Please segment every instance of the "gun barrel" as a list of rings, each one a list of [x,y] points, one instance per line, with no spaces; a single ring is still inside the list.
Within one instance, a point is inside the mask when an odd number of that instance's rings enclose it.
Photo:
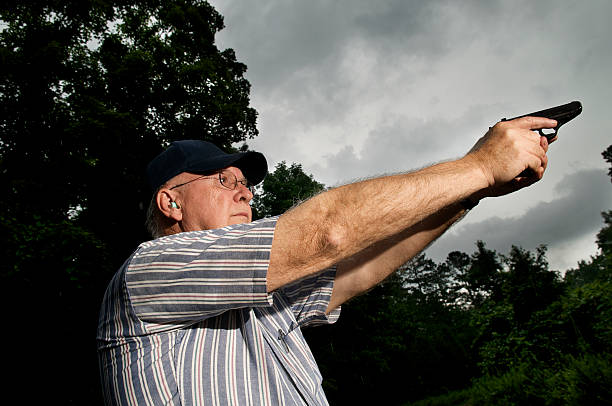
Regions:
[[[578,116],[582,111],[582,104],[578,101],[574,101],[569,103],[543,110],[519,116],[509,119],[502,119],[502,121],[507,121],[529,116],[536,117],[543,117],[553,119],[557,121],[557,125],[552,133],[547,134],[542,130],[540,128],[539,132],[542,136],[546,136],[550,142],[557,134],[558,129],[564,124]]]
[[[543,117],[553,119],[558,122],[557,128],[576,117],[582,112],[582,106],[581,102],[577,101],[573,101],[573,102],[543,110],[515,117],[509,120],[530,116],[537,117]]]
[[[537,116],[549,118],[554,119],[558,122],[557,128],[576,117],[580,114],[582,110],[582,104],[578,101],[575,101],[559,106],[549,109],[536,112],[529,114],[532,116]]]

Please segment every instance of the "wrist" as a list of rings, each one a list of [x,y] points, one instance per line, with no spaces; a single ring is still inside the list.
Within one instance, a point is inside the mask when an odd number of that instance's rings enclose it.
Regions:
[[[483,162],[478,156],[478,152],[470,152],[465,156],[461,159],[469,168],[472,178],[476,183],[476,189],[479,191],[485,190],[490,187],[495,183],[494,178]]]

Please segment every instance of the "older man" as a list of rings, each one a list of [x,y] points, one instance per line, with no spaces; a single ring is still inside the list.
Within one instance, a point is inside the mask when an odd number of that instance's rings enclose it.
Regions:
[[[141,244],[115,275],[108,288],[102,305],[98,334],[99,357],[105,397],[109,404],[156,404],[314,405],[327,404],[321,385],[322,378],[299,328],[336,321],[342,303],[376,285],[433,241],[484,197],[504,195],[541,180],[547,165],[547,140],[530,130],[555,127],[555,120],[528,117],[496,124],[464,157],[413,172],[382,177],[342,186],[317,195],[279,217],[252,222],[249,203],[253,196],[250,186],[261,181],[267,172],[266,159],[259,153],[226,154],[208,142],[178,140],[149,164],[148,173],[154,192],[148,222],[155,240]]]

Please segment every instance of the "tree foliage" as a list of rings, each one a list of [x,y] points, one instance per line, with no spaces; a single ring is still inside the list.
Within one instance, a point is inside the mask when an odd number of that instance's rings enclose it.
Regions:
[[[213,37],[223,26],[223,19],[207,2],[194,0],[168,1],[149,0],[100,2],[92,0],[76,1],[40,1],[28,2],[5,2],[0,10],[6,28],[0,33],[0,52],[2,60],[0,79],[0,134],[1,196],[7,202],[20,200],[20,206],[6,204],[9,214],[22,221],[36,214],[58,221],[68,219],[69,213],[121,252],[144,238],[143,215],[150,193],[143,180],[143,169],[151,158],[172,140],[190,138],[210,140],[227,149],[233,144],[257,135],[255,110],[249,107],[249,84],[243,76],[247,66],[236,61],[233,50],[218,51]]]
[[[1,70],[0,75],[0,195],[6,208],[4,216],[27,229],[36,219],[50,226],[69,223],[93,235],[108,250],[111,257],[124,257],[144,237],[144,213],[150,194],[143,176],[147,162],[172,140],[188,138],[207,139],[227,149],[233,144],[257,135],[255,110],[249,107],[249,84],[243,76],[247,66],[237,62],[231,49],[219,51],[213,37],[223,26],[223,19],[207,2],[194,0],[170,1],[67,1],[39,0],[29,2],[7,1],[0,7],[0,19],[5,23],[0,35]],[[18,257],[12,267],[27,268]]]
[[[610,168],[608,170],[608,174],[610,177],[612,182],[612,145],[610,145],[606,150],[602,152],[602,156],[604,157],[604,160],[610,164]]]
[[[381,285],[343,305],[342,315],[336,326],[305,331],[325,378],[324,386],[332,404],[367,404],[371,403],[429,405],[573,405],[612,403],[612,270],[609,260],[612,215],[604,212],[604,226],[597,236],[599,253],[588,261],[581,261],[577,269],[570,270],[563,276],[549,269],[546,246],[542,246],[531,252],[515,245],[506,255],[489,249],[483,241],[478,241],[474,253],[451,252],[443,263],[437,263],[420,254]]]
[[[143,179],[146,163],[173,140],[189,138],[211,140],[227,150],[257,135],[255,110],[249,106],[250,85],[244,77],[246,66],[237,61],[232,49],[218,50],[213,37],[223,26],[223,17],[204,0],[34,0],[28,1],[6,0],[0,6],[0,200],[5,209],[2,215],[1,281],[12,285],[6,302],[19,304],[19,312],[11,312],[9,320],[21,323],[35,318],[43,309],[49,311],[36,324],[39,332],[54,331],[45,342],[60,363],[62,354],[85,354],[87,369],[71,368],[66,378],[82,390],[71,390],[67,403],[80,396],[96,399],[97,377],[94,342],[98,308],[107,280],[138,243],[145,239],[144,216],[151,192]],[[24,350],[19,365],[30,365],[46,357],[34,333],[31,339],[23,340]]]
[[[263,217],[279,215],[285,212],[298,203],[316,194],[324,189],[324,185],[314,180],[313,176],[304,173],[301,165],[294,163],[288,166],[284,160],[276,165],[274,172],[268,175],[264,180],[254,197],[252,204],[256,217],[263,218]]]

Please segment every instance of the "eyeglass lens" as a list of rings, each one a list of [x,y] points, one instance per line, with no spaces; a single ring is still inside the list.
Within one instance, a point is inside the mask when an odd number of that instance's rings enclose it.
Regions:
[[[233,191],[237,187],[238,183],[240,183],[252,192],[254,191],[254,188],[246,178],[239,181],[233,173],[229,171],[221,171],[219,174],[219,180],[222,185],[227,188]]]

